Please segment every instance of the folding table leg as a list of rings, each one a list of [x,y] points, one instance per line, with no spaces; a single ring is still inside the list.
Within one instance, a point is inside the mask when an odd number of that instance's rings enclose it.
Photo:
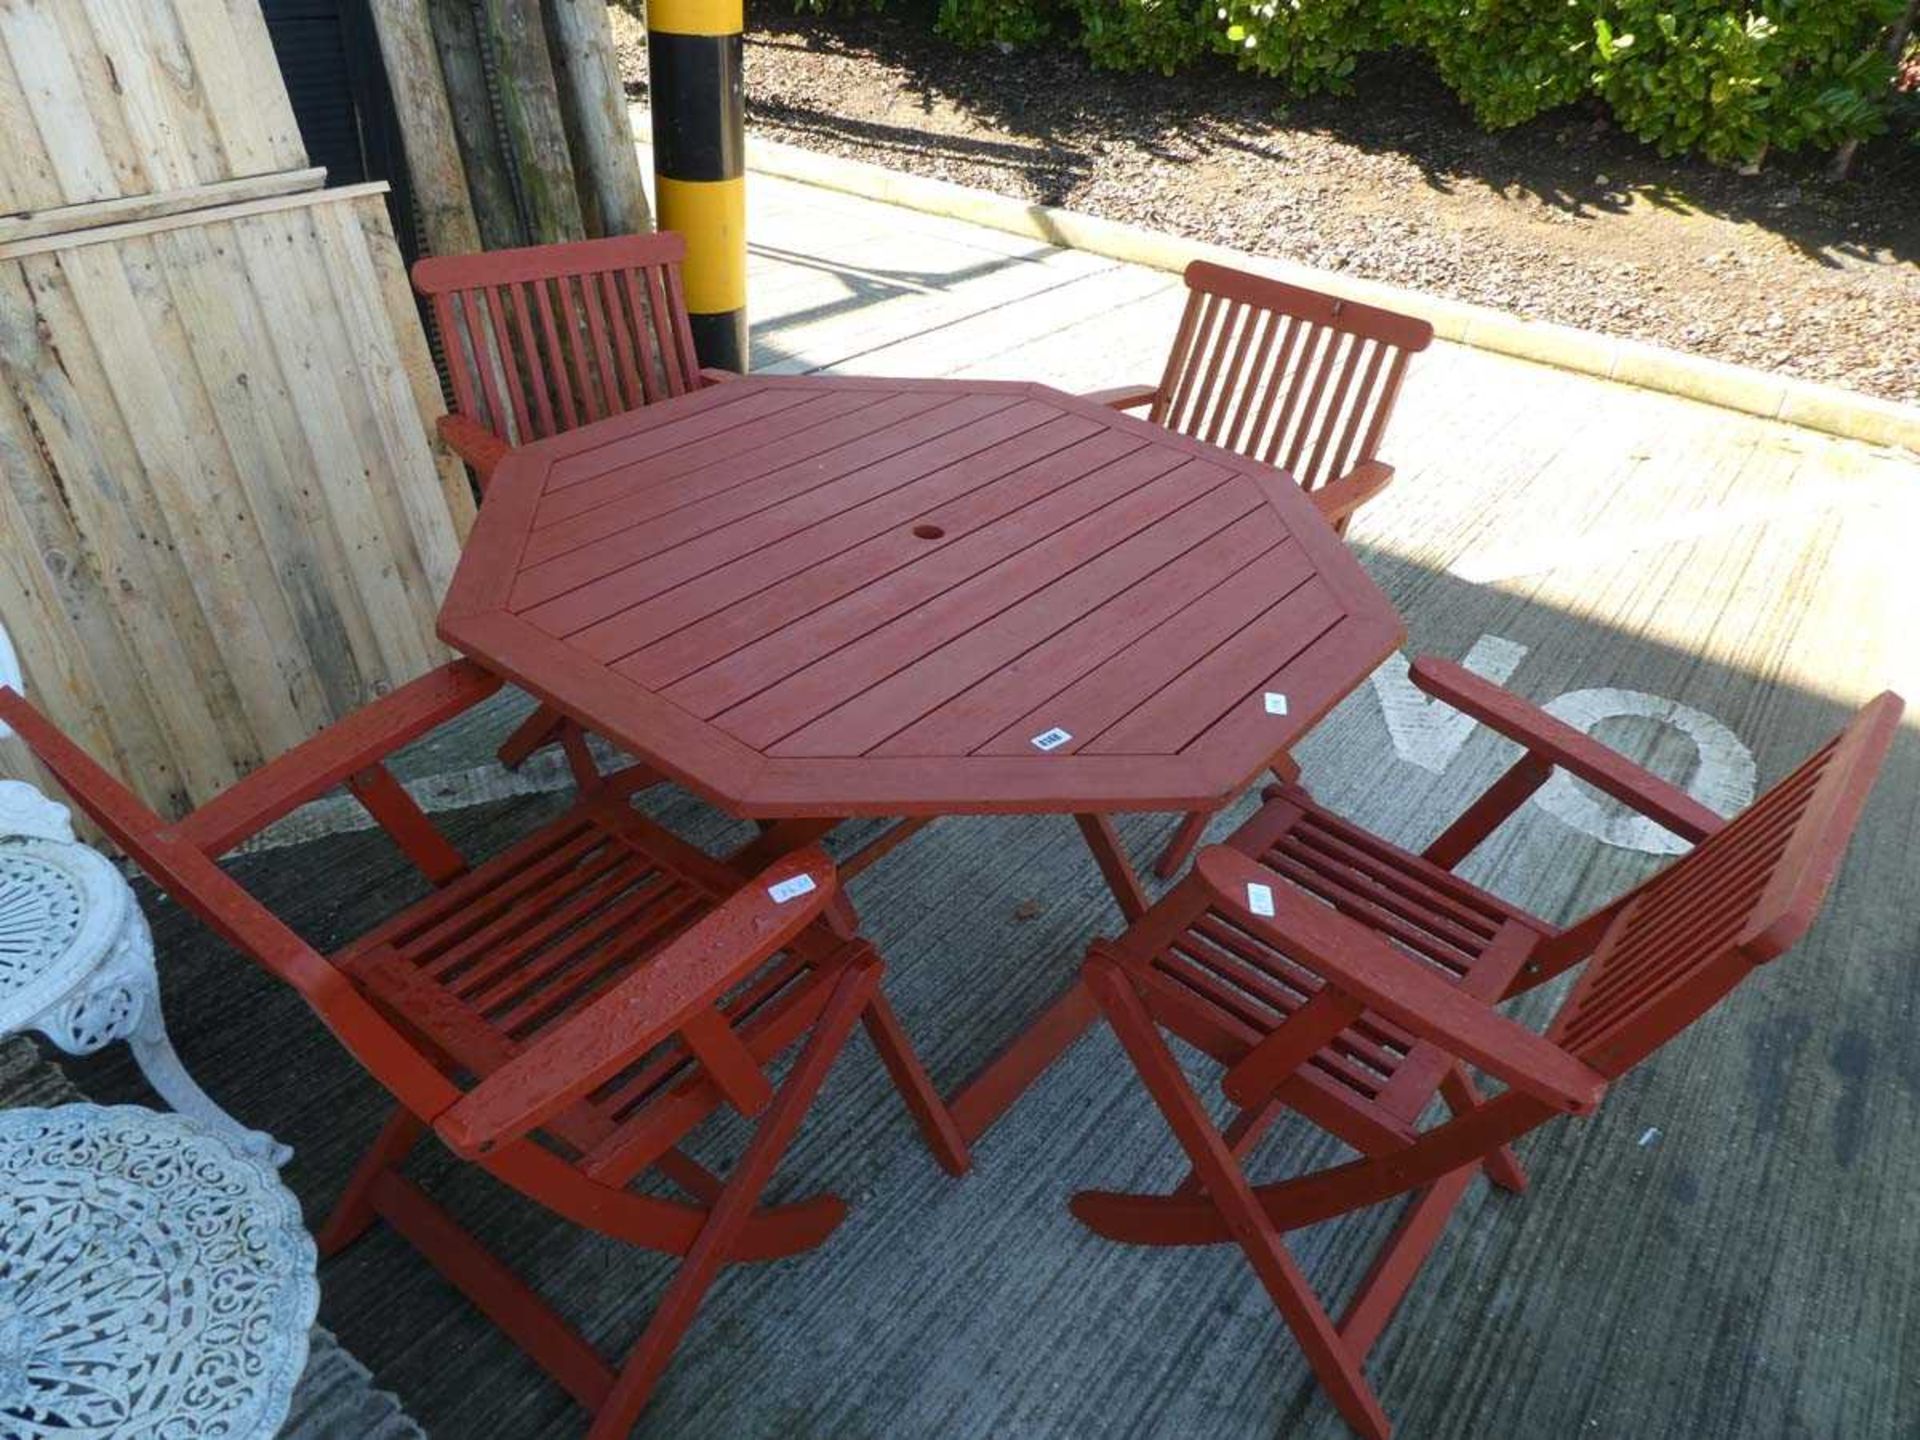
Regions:
[[[1202,810],[1188,813],[1168,841],[1155,865],[1155,872],[1161,879],[1172,879],[1195,848],[1217,810]]]
[[[500,763],[509,770],[517,769],[530,755],[557,739],[565,718],[555,708],[541,703],[534,711],[513,730],[496,753]]]
[[[929,1078],[883,990],[876,989],[862,1021],[883,1063],[938,1163],[953,1176],[965,1175],[970,1165],[967,1143],[955,1119]]]
[[[753,1213],[766,1184],[849,1035],[877,992],[880,972],[876,962],[855,962],[837,983],[806,1044],[768,1110],[638,1342],[629,1353],[612,1390],[594,1417],[588,1440],[615,1440],[628,1434],[721,1267],[729,1259],[736,1237]]]
[[[1168,841],[1155,865],[1155,872],[1161,879],[1171,879],[1185,862],[1202,837],[1207,826],[1223,806],[1211,810],[1195,811],[1187,814]],[[1297,783],[1300,773],[1299,766],[1287,752],[1281,752],[1270,760],[1268,768],[1279,783],[1286,784]]]
[[[969,1142],[976,1142],[1040,1075],[1044,1073],[1087,1029],[1098,1012],[1083,982],[1076,980],[1047,1006],[1014,1040],[952,1095],[947,1103],[962,1136]]]
[[[1286,1248],[1283,1237],[1265,1213],[1225,1139],[1213,1125],[1151,1017],[1119,965],[1097,954],[1086,963],[1087,984],[1189,1159],[1204,1188],[1295,1337],[1336,1408],[1352,1427],[1370,1440],[1386,1440],[1392,1427],[1361,1372],[1360,1359],[1341,1337]]]
[[[1145,915],[1149,904],[1122,846],[1110,818],[1103,814],[1078,814],[1075,818],[1089,849],[1126,921],[1130,924]]]

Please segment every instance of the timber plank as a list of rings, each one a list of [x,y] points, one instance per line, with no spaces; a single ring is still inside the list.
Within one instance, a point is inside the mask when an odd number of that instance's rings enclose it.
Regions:
[[[1280,547],[1287,543],[1262,516],[1254,513],[1209,536],[1187,556],[1189,563],[1160,568],[1028,649],[999,663],[919,720],[874,749],[879,755],[926,755],[970,753],[1030,709],[1043,683],[1065,688],[1250,565],[1278,564]]]
[[[1178,674],[1168,676],[1160,688],[1089,743],[1099,753],[1160,753],[1181,751],[1214,718],[1249,700],[1258,703],[1262,697],[1254,689],[1264,683],[1283,695],[1294,654],[1304,652],[1340,619],[1341,609],[1323,584],[1310,580],[1262,612],[1216,648]],[[1278,723],[1290,718],[1291,696],[1287,715],[1266,715],[1272,729],[1286,728]],[[1275,657],[1283,659],[1278,671],[1272,668]]]
[[[570,635],[644,595],[648,573],[633,564],[730,523],[748,522],[794,489],[817,486],[926,445],[979,422],[1009,403],[996,395],[953,405],[922,408],[920,396],[872,408],[885,411],[887,425],[796,465],[765,469],[734,485],[732,475],[715,475],[673,486],[657,503],[666,508],[638,539],[622,542],[619,569],[603,576],[587,575],[578,586],[569,582],[572,571],[550,569],[517,577],[511,603],[533,621],[557,635]],[[691,503],[671,504],[685,496]]]

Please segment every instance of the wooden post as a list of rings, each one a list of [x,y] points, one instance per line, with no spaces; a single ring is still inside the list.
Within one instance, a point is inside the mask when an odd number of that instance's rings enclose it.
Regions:
[[[466,182],[484,249],[510,248],[528,243],[529,230],[508,171],[512,159],[502,150],[472,0],[427,0],[448,102],[464,164]]]
[[[588,231],[599,236],[642,233],[652,228],[623,87],[618,72],[606,0],[545,0],[543,8],[562,111],[578,184],[578,196]]]
[[[371,0],[371,10],[399,123],[407,164],[429,247],[436,254],[472,253],[482,248],[479,231],[425,0]]]
[[[573,169],[538,0],[481,0],[482,15],[499,69],[497,94],[533,242],[551,243],[585,238],[585,229],[573,179]]]

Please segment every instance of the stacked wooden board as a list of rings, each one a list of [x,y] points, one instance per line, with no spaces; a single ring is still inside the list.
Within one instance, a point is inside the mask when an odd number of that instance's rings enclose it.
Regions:
[[[436,608],[474,510],[464,471],[429,442],[442,399],[378,186],[323,189],[303,150],[255,0],[10,0],[0,11],[0,307],[0,615],[32,698],[154,805],[175,813],[445,655],[433,632]],[[38,779],[18,742],[0,736],[0,773]]]

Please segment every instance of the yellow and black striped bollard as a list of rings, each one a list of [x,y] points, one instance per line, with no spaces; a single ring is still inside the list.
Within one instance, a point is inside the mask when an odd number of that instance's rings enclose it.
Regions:
[[[680,232],[688,242],[684,278],[692,332],[702,364],[744,373],[748,358],[742,61],[743,0],[650,0],[647,9],[651,104],[659,228]]]

